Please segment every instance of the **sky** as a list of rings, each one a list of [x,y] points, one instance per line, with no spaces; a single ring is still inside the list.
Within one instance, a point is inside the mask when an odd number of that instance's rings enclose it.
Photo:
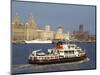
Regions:
[[[63,4],[59,4],[49,3],[45,3],[29,2],[24,2],[16,1],[12,1],[12,18],[13,20],[16,15],[17,12],[20,17],[20,21],[21,19],[22,23],[26,23],[30,14],[32,14],[34,17],[36,22],[41,29],[44,29],[45,25],[49,25],[51,26],[51,30],[54,31],[56,31],[58,26],[62,26],[64,32],[70,32],[70,33],[74,31],[78,31],[79,29],[79,25],[82,24],[84,25],[84,31],[88,31],[91,34],[95,34],[95,29],[96,19],[95,21],[96,15],[95,17],[96,12],[96,8],[95,6],[83,5],[79,5]]]

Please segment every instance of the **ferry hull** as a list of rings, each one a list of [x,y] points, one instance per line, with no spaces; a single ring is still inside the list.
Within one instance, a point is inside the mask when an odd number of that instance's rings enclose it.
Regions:
[[[54,59],[42,60],[29,60],[29,64],[42,64],[40,65],[45,64],[50,64],[63,63],[72,62],[84,60],[86,57],[86,55],[82,55],[84,56],[78,57],[66,58]]]

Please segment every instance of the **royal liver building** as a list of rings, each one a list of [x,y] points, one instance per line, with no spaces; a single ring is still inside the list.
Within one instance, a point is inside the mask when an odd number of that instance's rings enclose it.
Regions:
[[[31,40],[39,39],[42,40],[52,40],[54,37],[53,38],[54,34],[50,29],[50,26],[48,25],[46,25],[44,30],[40,30],[39,26],[37,25],[33,16],[31,14],[28,19],[28,20],[24,25],[20,20],[20,18],[18,14],[17,14],[13,20],[12,23],[12,40],[14,41],[18,41]]]

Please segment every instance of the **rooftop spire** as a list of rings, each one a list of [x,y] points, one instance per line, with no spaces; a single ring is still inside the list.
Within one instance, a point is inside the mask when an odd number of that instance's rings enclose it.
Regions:
[[[28,24],[31,28],[38,29],[40,28],[38,27],[36,22],[34,16],[33,17],[31,12],[29,15]]]
[[[36,24],[35,21],[34,16],[33,18],[32,13],[30,13],[29,16],[29,20],[28,21],[29,23],[33,23]]]
[[[17,12],[16,15],[13,21],[13,23],[20,24],[20,17]]]

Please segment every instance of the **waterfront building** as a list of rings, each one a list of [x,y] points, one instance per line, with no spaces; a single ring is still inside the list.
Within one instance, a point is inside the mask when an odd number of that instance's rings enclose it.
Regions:
[[[60,25],[57,29],[56,33],[55,31],[54,39],[57,40],[64,40],[65,36],[65,33],[64,35],[63,30],[61,26]]]
[[[15,15],[17,16],[13,19],[12,26],[12,40],[15,41],[15,40],[18,41],[25,40],[25,26],[24,26],[22,22],[21,24],[20,18],[18,14]]]
[[[35,40],[39,39],[37,40],[68,40],[72,39],[70,40],[86,41],[94,41],[95,43],[96,37],[95,39],[95,35],[91,35],[86,31],[84,31],[84,26],[81,24],[79,27],[79,31],[74,31],[73,34],[74,35],[72,35],[68,33],[64,33],[62,27],[60,26],[59,25],[56,32],[51,31],[51,29],[50,25],[46,25],[44,30],[41,30],[37,24],[34,17],[31,15],[29,17],[27,22],[26,23],[22,23],[18,14],[16,14],[16,15],[12,22],[12,41],[23,41],[27,40],[28,41]]]
[[[79,27],[79,32],[82,33],[84,32],[84,27],[81,23]]]
[[[38,30],[40,30],[38,26],[35,21],[34,17],[31,15],[29,17],[28,22],[24,24],[22,23],[21,23],[19,15],[17,14],[13,20],[12,23],[12,40],[15,41],[20,41],[29,40],[33,40],[39,38],[39,35],[41,35],[37,33],[41,32]]]
[[[40,29],[39,28],[36,22],[35,21],[34,17],[31,15],[30,15],[27,23],[25,24],[26,30],[25,29],[26,35],[25,33],[26,37],[26,40],[34,40],[38,38],[39,37],[39,33],[38,35]]]
[[[64,39],[66,40],[70,40],[71,37],[69,33],[70,32],[64,34]]]
[[[96,42],[96,35],[90,34],[89,37],[89,42]]]
[[[53,30],[52,32],[50,26],[51,25],[46,25],[45,28],[46,29],[42,32],[41,37],[42,40],[53,40],[54,36]]]
[[[31,15],[29,16],[28,21],[24,24],[25,23],[21,23],[19,15],[17,14],[13,20],[12,23],[12,40],[15,41],[23,41],[27,40],[28,41],[35,40],[39,39],[37,40],[52,40],[54,38],[54,34],[53,31],[51,31],[50,25],[46,25],[44,30],[41,30],[37,24],[34,17]]]
[[[78,39],[80,41],[88,41],[89,37],[89,32],[88,31],[84,31],[84,26],[81,24],[79,27],[79,31],[74,31],[73,34],[77,40]]]

